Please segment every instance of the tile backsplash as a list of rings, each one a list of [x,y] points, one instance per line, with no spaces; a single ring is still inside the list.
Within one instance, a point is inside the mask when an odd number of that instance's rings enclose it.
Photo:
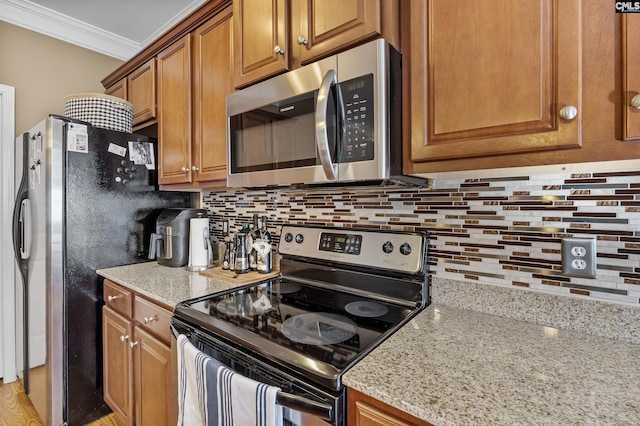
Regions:
[[[268,216],[269,228],[277,243],[281,225],[286,223],[422,231],[430,235],[430,272],[438,278],[478,283],[592,300],[640,306],[640,170],[627,172],[570,173],[492,178],[436,180],[431,188],[345,188],[313,191],[281,189],[243,190],[221,190],[202,193],[202,205],[209,210],[212,234],[219,240],[222,236],[222,219],[228,219],[233,233],[255,213]],[[561,241],[562,237],[596,237],[597,279],[563,277],[561,265]]]

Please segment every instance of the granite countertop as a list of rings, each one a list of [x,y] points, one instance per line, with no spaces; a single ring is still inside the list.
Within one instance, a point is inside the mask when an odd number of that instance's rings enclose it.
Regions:
[[[615,425],[640,424],[640,345],[569,331],[565,331],[534,324],[437,304],[432,304],[344,375],[343,384],[436,425],[502,425],[525,424],[563,425]]]
[[[346,373],[343,378],[343,384],[436,425],[502,425],[525,424],[563,425],[613,425],[640,424],[640,345],[573,331],[568,331],[436,303],[431,305]],[[238,287],[238,283],[212,278],[180,268],[169,268],[151,262],[98,270],[98,274],[143,295],[171,306],[185,300]]]
[[[190,272],[182,267],[169,267],[160,265],[156,262],[142,263],[96,270],[97,274],[147,297],[165,304],[174,307],[180,302],[209,294],[228,290],[239,286],[239,284],[232,281],[217,279],[205,276],[197,272]]]

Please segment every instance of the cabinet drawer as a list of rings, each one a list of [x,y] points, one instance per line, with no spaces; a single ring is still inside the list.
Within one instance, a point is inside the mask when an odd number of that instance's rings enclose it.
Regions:
[[[108,280],[104,280],[104,287],[103,296],[105,304],[120,313],[130,318],[132,315],[132,293],[120,286]]]
[[[172,314],[170,311],[140,297],[136,297],[134,303],[134,319],[145,328],[153,333],[158,337],[166,342],[170,342],[170,322]]]

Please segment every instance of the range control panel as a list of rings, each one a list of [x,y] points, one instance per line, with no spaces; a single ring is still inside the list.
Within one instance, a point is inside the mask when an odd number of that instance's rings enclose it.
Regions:
[[[354,235],[323,232],[320,236],[319,250],[328,251],[338,253],[345,253],[359,255],[362,242],[362,235]]]
[[[376,230],[358,230],[295,226],[285,225],[282,229],[279,251],[282,255],[303,257],[313,259],[332,261],[363,267],[379,268],[412,274],[422,271],[426,257],[427,239],[425,234]]]

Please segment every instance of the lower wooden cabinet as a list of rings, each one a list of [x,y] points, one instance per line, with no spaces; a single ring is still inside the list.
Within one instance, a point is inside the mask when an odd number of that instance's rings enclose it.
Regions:
[[[407,413],[397,409],[358,391],[349,388],[347,391],[347,426],[432,426],[431,424],[415,417]]]
[[[177,373],[174,366],[170,344],[170,332],[168,324],[171,314],[169,310],[137,295],[105,279],[104,289],[103,326],[103,349],[104,399],[117,416],[119,421],[126,425],[175,425],[177,416],[175,377]]]
[[[104,388],[104,400],[124,424],[133,424],[133,405],[132,370],[133,364],[128,341],[132,334],[132,325],[131,321],[106,306],[103,309],[103,360]]]
[[[135,382],[134,394],[136,398],[135,404],[136,424],[141,425],[150,425],[175,424],[168,421],[172,418],[171,401],[172,388],[171,351],[169,346],[155,338],[138,325],[134,331],[133,366]]]

